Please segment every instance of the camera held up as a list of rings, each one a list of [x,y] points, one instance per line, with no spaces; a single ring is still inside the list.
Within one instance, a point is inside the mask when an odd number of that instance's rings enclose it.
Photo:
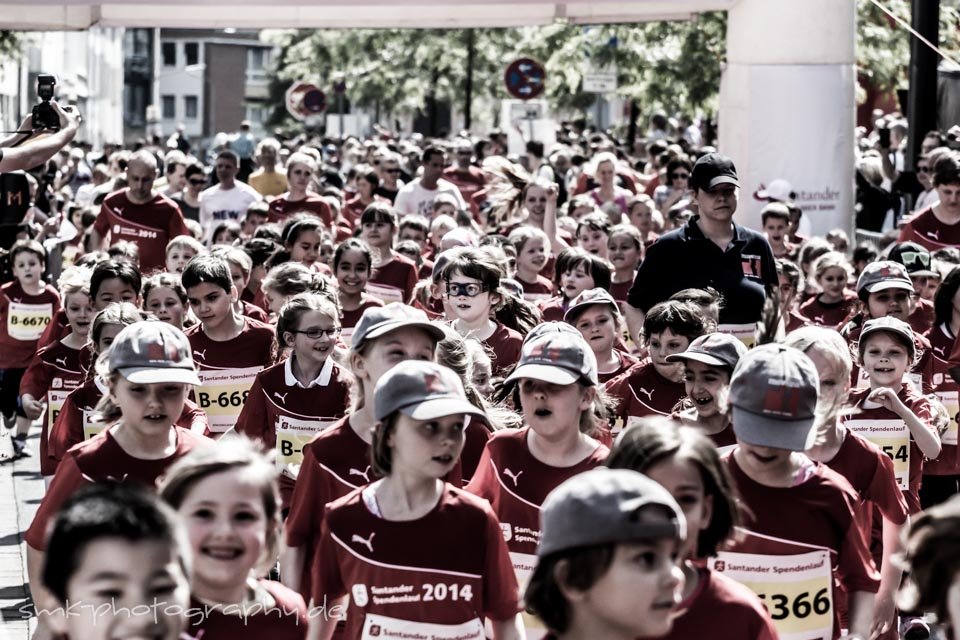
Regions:
[[[60,127],[60,117],[50,102],[54,96],[54,88],[56,84],[56,77],[52,75],[40,74],[38,77],[38,83],[37,92],[41,102],[34,106],[32,112],[32,126],[34,131],[43,130],[59,131]]]

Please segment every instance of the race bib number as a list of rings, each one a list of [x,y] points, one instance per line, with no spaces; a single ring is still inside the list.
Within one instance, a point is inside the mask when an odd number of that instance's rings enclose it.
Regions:
[[[336,420],[306,420],[280,416],[277,421],[276,428],[276,461],[282,471],[295,478],[303,461],[303,447],[311,441],[319,433],[333,424]]]
[[[833,637],[832,582],[829,552],[825,550],[797,555],[777,556],[722,552],[708,561],[710,568],[739,582],[755,593],[764,603],[776,627],[780,640],[829,640]]]
[[[49,390],[47,396],[47,417],[48,433],[50,433],[64,403],[70,392],[66,391]]]
[[[432,640],[484,640],[484,626],[478,618],[458,625],[436,624],[399,619],[370,613],[365,616],[361,637],[362,640],[377,640],[405,638],[428,638]]]
[[[519,593],[525,593],[529,581],[537,564],[537,556],[530,554],[509,552],[519,587]],[[546,635],[548,630],[540,620],[524,610],[521,615],[528,640],[538,640]]]
[[[10,301],[8,309],[8,322],[7,326],[8,334],[13,339],[23,341],[37,341],[52,318],[53,312],[53,305],[49,303],[45,304],[27,304]]]
[[[748,323],[744,324],[722,324],[717,327],[717,332],[724,333],[734,336],[739,340],[749,349],[753,347],[756,343],[757,323]]]
[[[945,408],[950,419],[946,430],[941,437],[942,444],[951,445],[957,445],[958,441],[958,418],[960,418],[960,402],[957,391],[938,391],[935,395]]]
[[[379,299],[386,304],[392,302],[405,302],[403,290],[392,286],[372,282],[368,282],[366,286],[366,292],[371,295]]]
[[[541,301],[550,299],[552,297],[550,294],[538,293],[524,293],[523,296],[524,300],[535,304]]]
[[[874,444],[892,459],[896,478],[899,488],[904,491],[909,488],[910,453],[910,446],[909,431],[904,421],[900,420],[849,420],[844,423],[846,427]]]
[[[108,425],[104,422],[96,421],[94,418],[95,412],[92,410],[82,410],[82,420],[84,436],[84,440],[88,440],[105,430]]]
[[[211,432],[218,433],[226,432],[234,426],[246,400],[257,373],[261,370],[260,366],[251,368],[224,370],[201,370],[197,372],[202,384],[196,391],[197,405],[207,414]]]

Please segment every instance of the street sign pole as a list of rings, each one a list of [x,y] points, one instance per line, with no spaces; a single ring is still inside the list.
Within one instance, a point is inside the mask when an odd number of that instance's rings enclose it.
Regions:
[[[509,94],[518,99],[528,101],[538,97],[544,92],[545,86],[546,73],[542,64],[530,58],[519,58],[508,65],[504,75],[505,84]],[[527,110],[522,118],[528,122],[528,129],[529,141],[534,139],[534,122],[536,115],[534,111]]]

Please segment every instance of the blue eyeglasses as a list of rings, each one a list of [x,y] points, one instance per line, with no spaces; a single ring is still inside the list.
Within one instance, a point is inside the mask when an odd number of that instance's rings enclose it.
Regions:
[[[447,282],[446,287],[446,292],[449,297],[458,297],[462,296],[469,297],[474,297],[488,290],[485,285],[476,283],[461,283]]]

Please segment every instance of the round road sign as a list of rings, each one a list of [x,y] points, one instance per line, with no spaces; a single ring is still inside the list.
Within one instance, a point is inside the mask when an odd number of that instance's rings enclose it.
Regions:
[[[509,64],[505,72],[504,79],[507,90],[512,96],[519,99],[528,100],[536,98],[542,94],[545,88],[546,73],[542,64],[530,58],[520,58]]]

